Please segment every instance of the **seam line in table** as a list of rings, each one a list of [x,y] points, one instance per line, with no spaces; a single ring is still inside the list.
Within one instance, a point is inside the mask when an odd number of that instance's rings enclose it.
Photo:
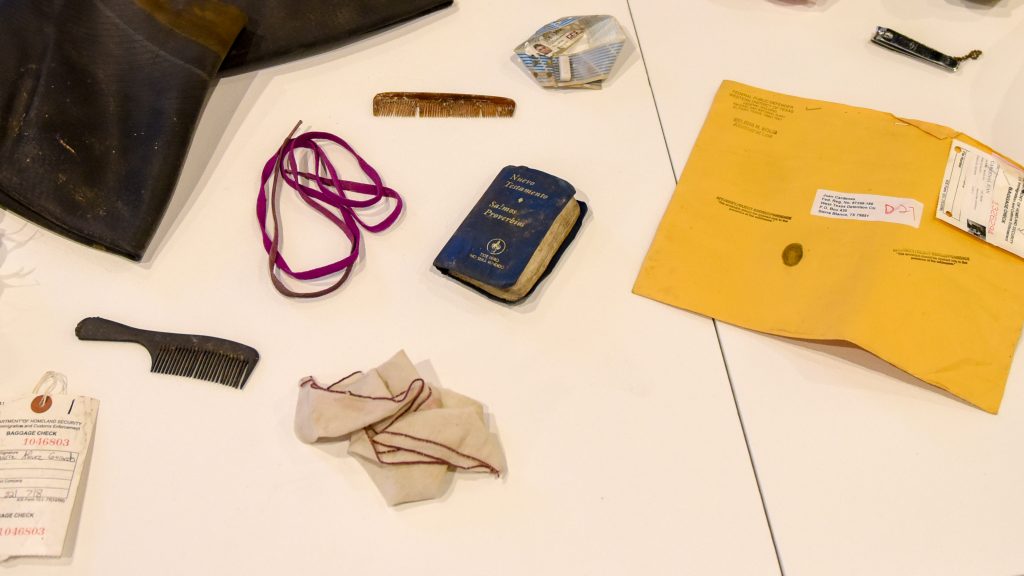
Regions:
[[[772,524],[768,511],[761,483],[752,452],[746,429],[735,388],[732,379],[727,358],[721,338],[719,328],[719,323],[716,319],[712,319],[722,358],[741,430],[761,502],[769,533],[781,576],[785,575],[780,552],[776,541]]]
[[[735,388],[732,380],[727,358],[720,334],[718,321],[712,318],[716,337],[733,400],[745,445],[752,470],[779,570],[780,576],[786,576],[782,562],[759,476],[757,470]],[[658,103],[648,69],[630,0],[626,0],[627,7],[642,63],[659,124],[673,179],[678,185],[678,176],[670,150]]]
[[[663,124],[657,99],[655,95],[651,79],[647,68],[642,46],[630,2],[626,0],[627,8],[629,12],[631,22],[637,42],[637,47],[639,52],[652,99],[658,120],[660,129],[662,133],[666,154],[668,158],[673,179],[678,183],[677,173],[668,143]]]

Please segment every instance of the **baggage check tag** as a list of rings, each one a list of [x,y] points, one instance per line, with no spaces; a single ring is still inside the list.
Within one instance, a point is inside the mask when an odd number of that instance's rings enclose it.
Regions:
[[[28,396],[0,402],[0,561],[17,556],[59,557],[63,553],[66,535],[93,435],[99,403],[97,399],[66,394],[67,384],[65,376],[48,371]]]
[[[985,152],[960,140],[953,140],[937,205],[936,217],[982,240],[1024,258],[1024,223],[1020,218],[1024,201],[1024,170],[999,156]]]

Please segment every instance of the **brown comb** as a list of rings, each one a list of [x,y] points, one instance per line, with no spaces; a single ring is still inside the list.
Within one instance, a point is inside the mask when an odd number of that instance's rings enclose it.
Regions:
[[[466,94],[407,92],[387,92],[377,94],[373,100],[373,116],[430,117],[511,117],[515,110],[516,105],[514,100],[502,97]]]

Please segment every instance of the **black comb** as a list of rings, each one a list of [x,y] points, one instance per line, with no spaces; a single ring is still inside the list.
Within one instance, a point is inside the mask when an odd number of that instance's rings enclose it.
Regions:
[[[79,340],[132,342],[145,346],[151,357],[151,372],[176,375],[216,382],[242,390],[259,359],[259,353],[251,347],[229,340],[207,336],[158,332],[138,329],[98,317],[91,317],[83,320],[77,325],[75,332]]]

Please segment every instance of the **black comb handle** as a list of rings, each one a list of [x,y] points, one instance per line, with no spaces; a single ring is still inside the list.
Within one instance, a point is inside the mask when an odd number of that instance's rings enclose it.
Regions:
[[[91,317],[82,320],[76,327],[75,333],[80,340],[97,341],[133,342],[145,346],[155,357],[155,351],[146,344],[156,333],[131,327],[99,317]]]
[[[144,346],[151,355],[151,372],[184,376],[216,382],[241,389],[244,385],[259,359],[259,354],[255,349],[237,342],[209,336],[191,335],[152,331],[139,329],[98,317],[91,317],[83,320],[76,327],[76,335],[80,340],[130,342]]]

